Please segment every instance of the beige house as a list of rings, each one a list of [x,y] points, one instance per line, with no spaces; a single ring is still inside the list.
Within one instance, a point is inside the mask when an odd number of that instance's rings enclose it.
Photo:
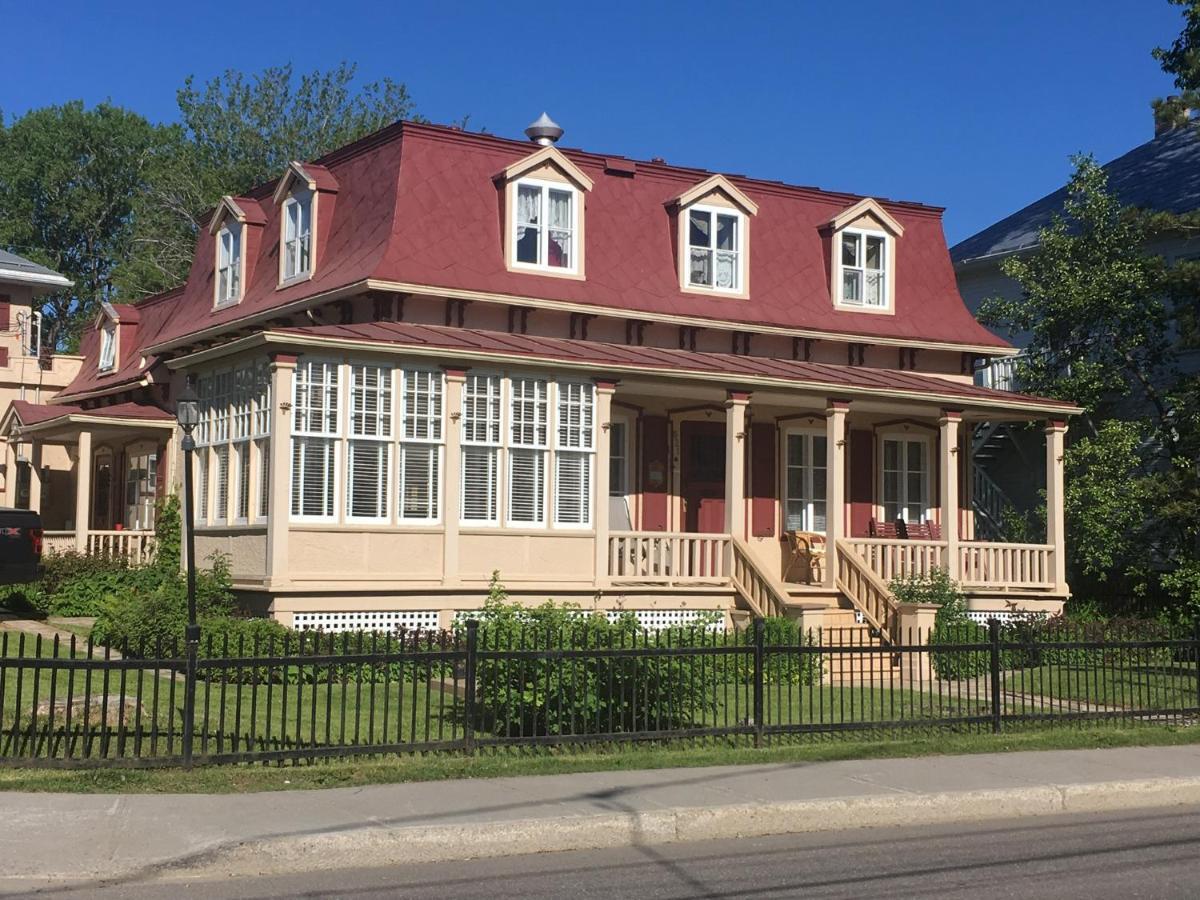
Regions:
[[[82,357],[57,353],[43,345],[36,298],[48,292],[70,286],[71,282],[62,275],[7,251],[0,250],[0,410],[7,409],[15,400],[38,404],[47,402],[79,375]],[[47,529],[74,528],[74,505],[68,501],[72,485],[74,461],[65,447],[37,447],[28,441],[12,440],[6,432],[0,434],[3,450],[1,473],[4,506],[40,509]]]
[[[959,298],[937,208],[820,191],[557,147],[558,128],[533,129],[537,145],[415,123],[399,123],[314,162],[292,163],[276,182],[222,201],[208,219],[187,284],[133,307],[105,308],[86,338],[82,373],[53,404],[10,411],[6,429],[36,446],[54,444],[92,461],[75,487],[79,520],[96,505],[95,459],[117,445],[154,454],[156,478],[124,484],[123,546],[139,547],[145,531],[128,510],[181,480],[172,403],[191,378],[205,410],[197,433],[195,518],[199,553],[227,553],[244,602],[300,628],[435,626],[482,604],[493,570],[523,602],[573,601],[593,609],[634,611],[646,624],[687,623],[702,613],[802,615],[814,623],[863,623],[883,640],[895,639],[906,615],[886,586],[893,575],[944,567],[965,584],[977,611],[1056,610],[1069,591],[1064,577],[1061,446],[1069,405],[973,385],[975,366],[1013,350],[977,324]],[[974,540],[968,431],[983,420],[1037,421],[1046,431],[1051,514],[1044,542],[1012,545]]]

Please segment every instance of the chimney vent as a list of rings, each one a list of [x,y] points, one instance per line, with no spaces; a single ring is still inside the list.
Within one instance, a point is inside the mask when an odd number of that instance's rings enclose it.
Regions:
[[[548,116],[544,111],[540,117],[524,130],[529,139],[543,146],[548,146],[557,142],[564,133],[563,129]]]

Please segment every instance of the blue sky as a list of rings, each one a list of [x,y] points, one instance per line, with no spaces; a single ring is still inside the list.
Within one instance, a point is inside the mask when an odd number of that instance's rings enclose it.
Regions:
[[[563,145],[811,185],[946,206],[947,237],[956,242],[1061,184],[1069,173],[1068,155],[1085,150],[1106,161],[1151,138],[1150,98],[1170,92],[1170,82],[1149,55],[1152,46],[1169,43],[1180,31],[1179,11],[1164,0],[915,0],[904,2],[669,3],[535,4],[362,2],[212,3],[0,0],[0,19],[6,32],[0,107],[8,115],[68,99],[112,100],[160,121],[175,117],[175,91],[189,73],[204,81],[229,67],[251,71],[292,60],[300,69],[355,61],[364,80],[387,76],[406,82],[422,113],[435,122],[471,116],[471,125],[515,137],[544,107],[566,130]]]

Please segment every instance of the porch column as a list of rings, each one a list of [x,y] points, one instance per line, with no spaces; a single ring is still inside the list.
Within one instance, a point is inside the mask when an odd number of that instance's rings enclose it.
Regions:
[[[744,457],[746,412],[750,396],[750,392],[731,390],[727,392],[726,411],[726,468],[725,491],[725,531],[736,539],[745,539],[745,461]]]
[[[461,512],[461,472],[462,464],[461,441],[461,421],[466,370],[461,368],[445,368],[446,388],[445,403],[446,421],[444,473],[442,478],[444,502],[442,511],[443,531],[443,585],[455,585],[461,583],[459,539]]]
[[[270,366],[270,430],[266,576],[268,585],[274,586],[288,581],[289,561],[290,477],[291,465],[291,410],[294,396],[293,383],[297,359],[297,355],[277,353],[272,355]]]
[[[18,466],[17,459],[17,444],[15,436],[10,436],[4,440],[5,451],[5,477],[3,493],[4,497],[3,505],[10,508],[15,508],[17,504],[16,486]]]
[[[845,493],[846,469],[845,458],[846,436],[846,418],[850,407],[847,401],[829,400],[826,411],[826,564],[825,582],[827,587],[836,588],[838,577],[837,541],[846,535],[845,508]]]
[[[1067,590],[1065,571],[1066,561],[1065,542],[1064,477],[1063,471],[1064,439],[1067,428],[1065,420],[1049,420],[1045,428],[1046,442],[1046,514],[1047,542],[1053,549],[1052,577],[1055,592],[1065,594]]]
[[[88,545],[88,531],[90,524],[90,505],[92,462],[92,436],[90,431],[82,429],[78,435],[76,473],[75,534],[75,550],[80,553],[86,553]]]
[[[946,567],[951,578],[956,579],[960,578],[959,553],[960,535],[958,451],[961,411],[944,409],[939,420],[940,485],[941,511],[941,526],[943,538],[947,543]]]
[[[612,399],[615,393],[616,381],[596,378],[596,421],[599,425],[595,461],[596,470],[593,518],[595,526],[595,580],[598,588],[606,587],[609,582],[608,562],[609,558],[609,536],[610,526],[609,511],[610,471],[609,464],[611,443],[610,439]]]
[[[42,504],[42,442],[36,438],[31,441],[30,460],[30,469],[31,473],[30,484],[30,510],[40,513]]]

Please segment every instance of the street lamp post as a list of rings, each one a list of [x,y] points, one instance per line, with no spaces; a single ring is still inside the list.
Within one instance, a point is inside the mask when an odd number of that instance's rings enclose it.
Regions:
[[[189,379],[176,401],[176,419],[183,433],[181,445],[184,453],[184,495],[181,511],[186,538],[187,611],[188,620],[185,631],[186,664],[183,732],[183,758],[185,767],[191,767],[194,732],[196,675],[200,628],[197,621],[193,475],[193,457],[195,443],[192,432],[199,422],[200,414],[199,401]]]

